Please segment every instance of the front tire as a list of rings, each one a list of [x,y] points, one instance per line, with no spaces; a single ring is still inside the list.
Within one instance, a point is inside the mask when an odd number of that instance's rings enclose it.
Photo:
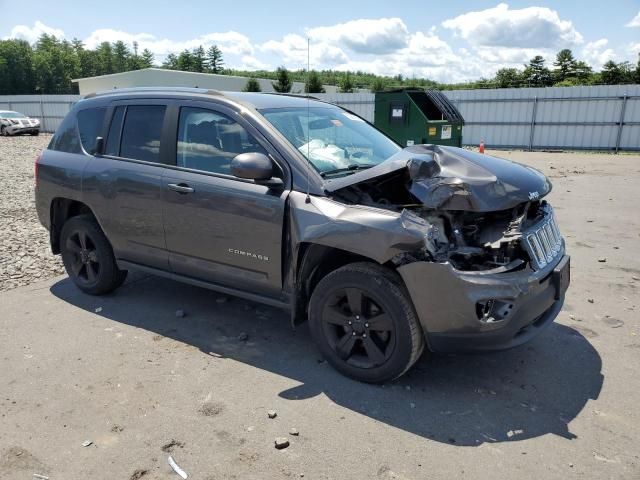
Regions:
[[[9,136],[9,134],[5,126],[0,126],[0,136]]]
[[[64,225],[61,232],[60,242],[62,258],[65,268],[69,276],[79,289],[86,293],[93,295],[100,295],[108,293],[119,287],[126,278],[127,272],[118,269],[111,245],[92,215],[80,215],[69,219]]]
[[[356,263],[346,265],[326,275],[314,289],[309,305],[309,317],[311,334],[323,355],[332,366],[342,373],[356,380],[371,383],[379,383],[400,377],[418,360],[424,348],[424,336],[412,304],[398,276],[388,269],[372,263]]]

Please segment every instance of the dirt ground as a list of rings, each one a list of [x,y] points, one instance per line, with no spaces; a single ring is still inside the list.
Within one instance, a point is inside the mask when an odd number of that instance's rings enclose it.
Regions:
[[[640,155],[499,152],[495,154],[536,166],[552,177],[555,187],[549,198],[554,205],[572,257],[572,282],[565,307],[555,324],[529,344],[507,352],[469,356],[424,356],[406,377],[383,386],[362,385],[341,376],[321,360],[304,325],[293,332],[281,311],[150,276],[132,275],[125,286],[110,296],[92,297],[81,294],[61,275],[0,293],[0,479],[31,479],[35,473],[55,479],[179,479],[166,462],[170,454],[192,479],[484,479],[545,478],[640,479],[640,321],[638,314],[640,302]],[[274,449],[274,438],[286,436],[291,445],[282,451]],[[267,418],[270,409],[276,410],[277,418]]]

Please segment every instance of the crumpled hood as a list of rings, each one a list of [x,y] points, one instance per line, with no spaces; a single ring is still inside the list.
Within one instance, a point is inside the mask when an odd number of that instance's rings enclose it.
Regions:
[[[340,178],[327,181],[324,188],[328,192],[335,192],[344,188],[391,175],[401,174],[406,176],[406,186],[412,195],[422,202],[426,208],[483,212],[505,210],[526,201],[542,198],[550,192],[552,187],[550,181],[540,172],[534,168],[507,160],[453,147],[434,145],[416,145],[404,149],[377,166]]]

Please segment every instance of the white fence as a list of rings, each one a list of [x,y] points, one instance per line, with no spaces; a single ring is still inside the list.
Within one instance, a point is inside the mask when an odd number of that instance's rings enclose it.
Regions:
[[[640,85],[618,85],[614,86],[532,88],[514,89],[468,90],[448,91],[444,92],[460,111],[465,119],[463,130],[463,144],[476,145],[483,139],[488,147],[501,148],[548,149],[586,149],[611,151],[626,150],[640,151]],[[28,115],[42,119],[44,132],[54,131],[73,103],[82,98],[77,95],[25,95],[21,96],[0,96],[0,109],[18,110]],[[353,111],[369,121],[374,122],[375,95],[371,93],[328,93],[313,95]]]
[[[79,95],[13,95],[9,96],[0,96],[0,110],[13,110],[18,111],[28,116],[40,119],[41,123],[41,131],[46,132],[54,132],[73,104],[83,97]]]

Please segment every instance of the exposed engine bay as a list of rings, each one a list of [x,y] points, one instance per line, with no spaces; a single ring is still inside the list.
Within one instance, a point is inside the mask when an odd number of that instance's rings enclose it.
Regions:
[[[383,172],[379,175],[371,176],[371,171],[364,172],[367,178],[335,189],[331,195],[340,202],[386,209],[401,213],[403,225],[422,225],[426,232],[424,249],[400,254],[393,261],[398,265],[419,261],[448,262],[458,270],[469,271],[490,271],[494,273],[523,269],[528,265],[537,270],[545,261],[532,262],[536,254],[544,259],[547,252],[557,254],[562,240],[553,222],[554,230],[543,231],[545,238],[526,240],[534,235],[527,233],[553,217],[552,208],[540,197],[550,192],[550,185],[543,175],[527,167],[492,157],[473,158],[479,154],[458,149],[450,149],[434,146],[426,153],[422,145],[422,154],[405,160],[405,168]]]

